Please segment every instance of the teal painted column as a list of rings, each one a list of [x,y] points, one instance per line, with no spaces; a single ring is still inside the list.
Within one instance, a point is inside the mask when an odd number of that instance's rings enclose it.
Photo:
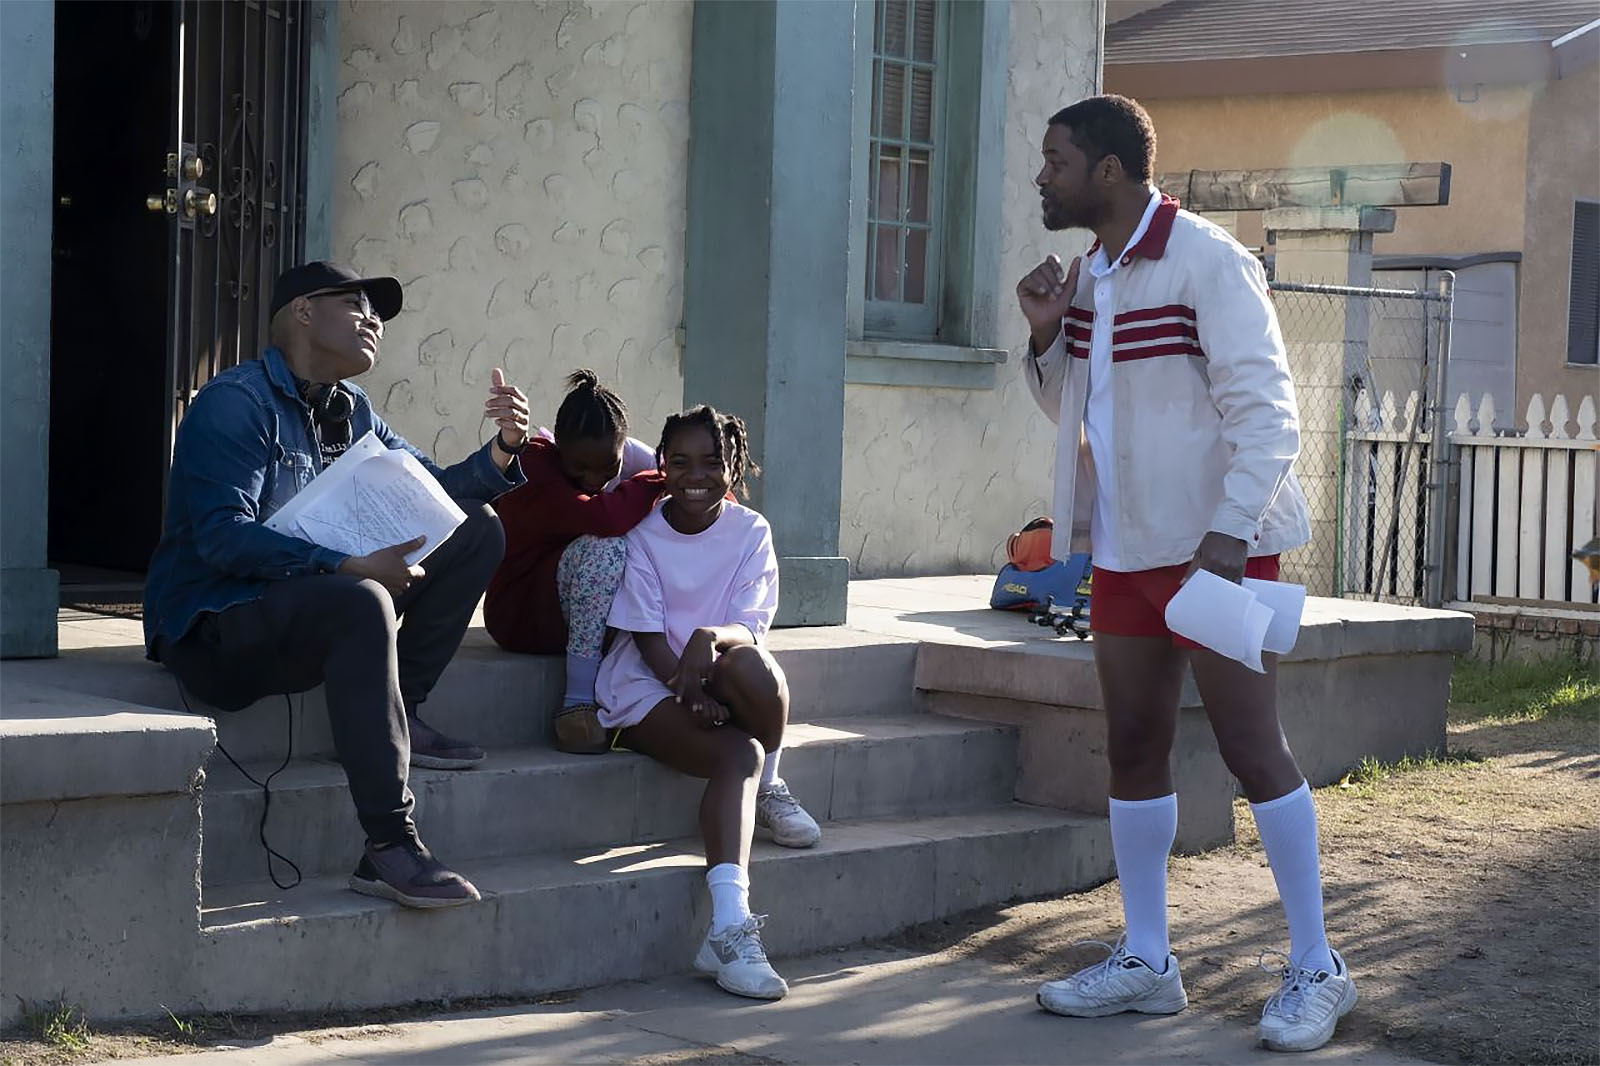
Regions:
[[[764,473],[752,485],[752,503],[771,523],[781,568],[780,625],[839,624],[845,620],[848,563],[838,553],[842,449],[855,5],[830,0],[747,0],[694,5],[691,92],[691,137],[687,203],[684,381],[686,404],[705,402],[740,415],[749,425],[753,455]]]
[[[6,253],[0,260],[0,405],[0,617],[0,658],[47,657],[57,654],[58,574],[46,567],[50,390],[50,297],[52,220],[54,4],[43,0],[0,3],[0,246]]]

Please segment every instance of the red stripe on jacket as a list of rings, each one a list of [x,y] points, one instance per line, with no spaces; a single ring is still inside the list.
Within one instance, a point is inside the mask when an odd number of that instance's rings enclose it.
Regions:
[[[1138,322],[1155,320],[1165,318],[1188,318],[1192,323],[1196,318],[1195,308],[1180,304],[1170,304],[1158,307],[1133,310],[1117,314],[1114,320],[1115,326]]]
[[[1112,358],[1113,363],[1127,362],[1162,356],[1180,355],[1204,358],[1205,354],[1197,343],[1185,341],[1176,341],[1170,344],[1154,345],[1142,347],[1113,349]],[[1072,358],[1087,360],[1090,355],[1088,346],[1073,349]]]
[[[1113,346],[1118,347],[1124,345],[1168,338],[1184,338],[1199,341],[1198,331],[1194,325],[1182,322],[1171,322],[1152,326],[1142,326],[1116,329],[1113,334]]]
[[[1175,355],[1191,356],[1204,358],[1204,352],[1197,343],[1186,341],[1177,341],[1169,344],[1154,345],[1117,350],[1113,349],[1112,362],[1125,362],[1157,357]]]

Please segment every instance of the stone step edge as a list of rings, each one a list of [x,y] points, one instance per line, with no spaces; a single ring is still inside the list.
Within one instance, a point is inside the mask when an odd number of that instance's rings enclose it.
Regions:
[[[415,770],[412,781],[422,837],[456,863],[530,853],[669,840],[691,831],[702,784],[633,753],[575,757],[537,747],[496,752],[485,765],[468,771]],[[842,719],[827,726],[795,725],[782,768],[796,795],[819,820],[925,816],[978,809],[1015,798],[1017,728],[1008,724],[922,714],[889,719]],[[350,801],[342,769],[333,762],[301,762],[274,781],[272,842],[311,878],[336,873],[360,852],[361,834],[349,811]],[[209,787],[203,797],[205,836],[201,878],[206,887],[262,881],[258,837],[261,791],[233,771],[221,787]],[[504,829],[486,832],[461,821],[464,812],[491,796],[527,811],[561,804],[563,795],[572,798],[566,809],[590,814],[550,825],[523,813],[508,817]]]
[[[669,845],[514,860],[463,869],[489,894],[484,903],[422,913],[351,892],[340,878],[326,878],[279,898],[212,900],[188,958],[191,990],[172,996],[188,1009],[273,1011],[375,1006],[478,995],[526,996],[686,972],[710,919],[698,842],[683,839]],[[1109,827],[1105,820],[1012,803],[965,815],[829,824],[819,848],[792,852],[757,843],[752,856],[752,905],[770,917],[761,936],[777,960],[889,936],[916,925],[970,909],[1085,890],[1113,876]]]
[[[1014,802],[981,810],[925,817],[824,822],[821,843],[809,849],[787,849],[758,838],[751,849],[752,895],[787,862],[824,861],[830,856],[980,837],[996,838],[1014,834],[1059,829],[1103,833],[1109,850],[1109,821],[1103,817]],[[606,884],[622,879],[668,877],[688,871],[699,877],[706,867],[700,840],[691,837],[646,844],[553,853],[538,853],[463,865],[459,871],[473,880],[484,896],[482,907],[502,897],[561,888]],[[314,920],[353,918],[373,912],[405,912],[398,904],[356,893],[347,887],[347,875],[308,878],[295,889],[274,892],[272,899],[260,899],[260,883],[213,886],[201,906],[201,932],[214,934],[288,925]]]
[[[1009,724],[938,713],[911,712],[897,715],[854,716],[789,723],[783,750],[815,746],[892,741],[938,735],[962,735],[1015,730]],[[490,748],[483,763],[463,770],[440,770],[411,767],[410,779],[443,783],[454,777],[523,772],[604,772],[618,762],[610,755],[573,755],[539,743]],[[272,779],[273,794],[323,788],[347,788],[341,764],[326,755],[309,755],[290,759],[286,767]],[[226,795],[260,792],[259,786],[248,781],[219,751],[212,755],[202,793]],[[242,759],[241,765],[259,780],[276,771],[281,760]],[[623,751],[616,754],[634,756],[638,753]]]

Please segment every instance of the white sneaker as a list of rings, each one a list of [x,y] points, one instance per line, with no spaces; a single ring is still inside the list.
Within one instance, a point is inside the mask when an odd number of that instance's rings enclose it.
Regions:
[[[1036,998],[1042,1008],[1056,1014],[1072,1017],[1099,1017],[1130,1011],[1149,1014],[1173,1014],[1185,1009],[1187,1002],[1176,956],[1168,953],[1163,972],[1157,973],[1143,960],[1128,953],[1124,938],[1114,946],[1097,941],[1081,942],[1105,947],[1110,952],[1106,959],[1060,980],[1040,986]]]
[[[777,779],[770,788],[758,792],[756,804],[756,826],[771,830],[774,843],[789,848],[806,848],[814,846],[820,840],[820,826],[791,795],[785,782]]]
[[[1333,950],[1334,972],[1296,967],[1285,955],[1281,970],[1275,970],[1265,964],[1266,952],[1262,957],[1262,969],[1280,974],[1280,988],[1264,1005],[1258,1029],[1259,1043],[1275,1051],[1308,1051],[1323,1047],[1331,1038],[1339,1020],[1353,1008],[1358,999],[1356,988],[1339,953]]]
[[[694,961],[695,970],[713,975],[721,988],[735,994],[753,998],[774,1000],[783,998],[788,990],[787,984],[772,968],[766,957],[759,932],[766,919],[766,915],[752,915],[743,922],[715,933],[709,931]]]

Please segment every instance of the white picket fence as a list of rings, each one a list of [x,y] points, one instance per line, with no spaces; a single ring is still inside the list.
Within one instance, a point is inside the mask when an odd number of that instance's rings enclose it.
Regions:
[[[1544,399],[1536,393],[1529,402],[1520,436],[1494,436],[1495,411],[1492,399],[1485,394],[1475,408],[1464,393],[1456,402],[1450,439],[1460,471],[1454,581],[1445,583],[1458,603],[1516,601],[1554,607],[1600,604],[1584,566],[1572,559],[1571,553],[1595,535],[1595,505],[1600,444],[1596,437],[1595,398],[1585,395],[1577,408],[1575,431],[1569,429],[1569,406],[1565,396],[1554,397],[1547,413]]]
[[[1426,486],[1432,435],[1425,424],[1427,415],[1415,390],[1401,404],[1392,392],[1385,392],[1376,405],[1365,390],[1355,397],[1345,434],[1346,446],[1340,594],[1348,598],[1381,599],[1393,602],[1421,603],[1424,594],[1427,506]]]

